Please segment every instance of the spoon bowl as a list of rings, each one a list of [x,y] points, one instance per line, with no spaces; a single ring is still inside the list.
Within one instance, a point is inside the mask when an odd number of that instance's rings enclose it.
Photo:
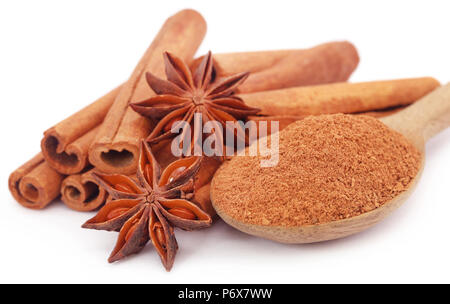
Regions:
[[[373,210],[351,218],[314,225],[295,226],[291,227],[254,225],[239,221],[230,216],[214,203],[214,187],[211,188],[211,197],[215,210],[224,221],[235,228],[249,234],[283,243],[312,243],[342,238],[360,232],[369,228],[381,221],[402,205],[414,191],[419,181],[423,171],[425,160],[425,143],[436,134],[450,125],[450,83],[437,89],[406,109],[391,116],[381,119],[383,123],[392,129],[404,135],[421,153],[422,157],[419,171],[406,190],[390,201]]]

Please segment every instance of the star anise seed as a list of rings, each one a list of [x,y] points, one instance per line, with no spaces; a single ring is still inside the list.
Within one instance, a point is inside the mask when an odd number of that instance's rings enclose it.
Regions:
[[[162,172],[147,143],[142,142],[140,152],[137,176],[138,182],[125,175],[93,173],[95,178],[103,188],[107,190],[113,200],[100,209],[96,216],[86,222],[82,227],[86,228],[113,231],[120,231],[117,243],[108,260],[111,263],[141,250],[150,239],[158,253],[165,268],[169,271],[173,264],[178,246],[172,227],[178,227],[185,230],[194,230],[209,227],[212,221],[210,216],[193,203],[182,197],[187,188],[192,190],[192,181],[199,169],[202,157],[192,157],[180,159],[173,162]]]
[[[172,127],[183,121],[191,125],[191,139],[194,139],[189,148],[192,156],[195,145],[201,144],[193,134],[202,134],[202,130],[197,129],[202,128],[207,122],[211,122],[216,142],[221,144],[225,150],[225,130],[232,132],[237,140],[242,141],[247,144],[248,140],[245,130],[239,125],[232,129],[228,122],[245,121],[249,115],[255,115],[260,110],[248,106],[238,97],[234,95],[236,88],[248,77],[249,73],[242,73],[223,78],[216,78],[211,52],[206,55],[193,73],[183,61],[170,53],[166,52],[164,56],[167,80],[160,79],[150,73],[146,73],[146,78],[149,85],[157,95],[141,102],[135,103],[130,105],[136,112],[151,119],[157,123],[147,139],[150,144],[157,143],[165,139],[173,138],[178,135],[171,132]],[[194,120],[195,114],[201,114],[202,121],[201,125],[196,124]],[[181,130],[181,138],[186,138],[188,128]]]

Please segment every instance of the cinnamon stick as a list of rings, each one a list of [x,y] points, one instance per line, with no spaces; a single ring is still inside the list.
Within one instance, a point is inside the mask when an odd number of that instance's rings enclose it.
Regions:
[[[61,200],[70,208],[77,211],[91,211],[96,209],[105,203],[107,196],[106,192],[91,175],[93,169],[81,174],[70,175],[63,180],[61,188]]]
[[[219,53],[213,53],[213,59],[216,72],[219,76],[228,76],[240,73],[244,71],[252,73],[251,74],[265,70],[272,67],[288,56],[295,53],[300,53],[304,51],[303,49],[289,49],[285,50],[271,50],[247,52]],[[204,56],[194,59],[191,65],[191,70],[195,70],[201,62]]]
[[[252,120],[256,122],[258,127],[260,122],[264,121],[267,122],[267,134],[271,134],[274,132],[282,130],[292,123],[299,120],[303,119],[309,115],[296,116],[292,115],[281,115],[277,116],[249,116],[249,120]],[[408,107],[406,106],[400,106],[396,107],[390,107],[390,108],[373,111],[366,112],[352,113],[350,114],[359,115],[364,115],[373,117],[380,118],[392,115]],[[278,130],[271,130],[271,124],[272,120],[278,122]]]
[[[389,116],[394,114],[407,108],[409,106],[400,106],[396,107],[393,107],[385,109],[378,110],[365,112],[357,113],[354,114],[358,115],[363,115],[370,116],[376,118],[381,118]]]
[[[81,172],[88,165],[87,158],[89,146],[95,137],[99,127],[120,90],[120,87],[115,89],[91,104],[44,132],[44,137],[41,142],[41,149],[45,159],[50,166],[62,174],[73,174]]]
[[[371,111],[410,104],[433,90],[441,84],[436,79],[429,77],[417,78],[371,82],[353,83],[342,83],[304,87],[299,87],[240,95],[240,96],[249,106],[261,109],[261,115],[278,116],[298,116],[339,113],[354,113]]]
[[[22,205],[28,208],[35,209],[42,209],[59,196],[60,186],[64,176],[53,169],[46,163],[42,154],[43,153],[38,153],[37,155],[10,174],[8,182],[9,189],[14,198]]]
[[[221,76],[226,76],[246,71],[251,72],[250,77],[237,89],[242,93],[247,93],[271,90],[291,87],[341,82],[346,81],[356,68],[359,62],[359,57],[356,48],[349,42],[335,42],[325,43],[309,49],[269,51],[252,52],[221,54],[216,54],[213,56],[217,73]],[[194,60],[193,66],[199,65],[201,58]]]
[[[109,173],[133,174],[136,170],[137,160],[140,140],[148,135],[151,126],[149,121],[132,110],[128,106],[131,101],[138,101],[150,97],[153,93],[145,81],[145,72],[150,71],[157,76],[164,77],[163,51],[169,51],[187,61],[191,60],[200,44],[206,32],[206,23],[200,14],[192,10],[183,10],[168,19],[136,67],[129,79],[122,87],[90,147],[89,154],[89,160],[98,170]]]

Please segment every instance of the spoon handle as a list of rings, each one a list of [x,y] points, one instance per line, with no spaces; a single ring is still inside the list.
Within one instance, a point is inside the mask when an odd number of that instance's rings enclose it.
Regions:
[[[417,139],[418,135],[424,135],[420,139],[425,142],[444,129],[450,126],[450,83],[449,83],[438,88],[422,98],[418,101],[406,109],[388,117],[381,119],[382,122],[401,133],[411,140]]]

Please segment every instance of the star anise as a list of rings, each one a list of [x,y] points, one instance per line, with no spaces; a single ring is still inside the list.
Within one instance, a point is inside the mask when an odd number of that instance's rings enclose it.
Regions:
[[[212,221],[210,216],[189,200],[193,195],[193,180],[200,166],[201,157],[190,157],[177,160],[168,165],[162,174],[160,168],[147,143],[142,142],[141,147],[137,175],[138,183],[126,176],[117,174],[106,174],[94,173],[94,176],[101,186],[107,190],[113,199],[99,210],[98,214],[83,225],[84,228],[112,231],[120,231],[117,243],[108,260],[110,263],[139,251],[151,240],[159,255],[165,268],[169,271],[173,265],[178,245],[174,235],[173,226],[186,230],[194,230],[210,226]]]
[[[146,73],[146,78],[149,85],[157,95],[141,102],[130,104],[134,110],[144,116],[148,117],[157,123],[146,140],[152,144],[178,135],[170,131],[178,122],[183,121],[190,124],[192,143],[188,151],[192,152],[195,145],[201,144],[193,134],[202,134],[202,130],[197,129],[203,126],[210,121],[213,126],[211,133],[215,135],[215,142],[223,144],[225,139],[224,130],[228,130],[238,140],[248,143],[247,135],[241,124],[232,129],[226,122],[244,121],[248,116],[256,114],[259,110],[248,106],[238,97],[234,95],[236,88],[248,77],[249,73],[242,73],[223,78],[216,78],[211,52],[206,55],[193,73],[183,61],[170,53],[165,52],[164,57],[167,80],[160,79],[150,73]],[[194,122],[197,113],[201,114],[202,124],[197,126]],[[187,128],[182,130],[180,138],[185,138],[188,133]]]

